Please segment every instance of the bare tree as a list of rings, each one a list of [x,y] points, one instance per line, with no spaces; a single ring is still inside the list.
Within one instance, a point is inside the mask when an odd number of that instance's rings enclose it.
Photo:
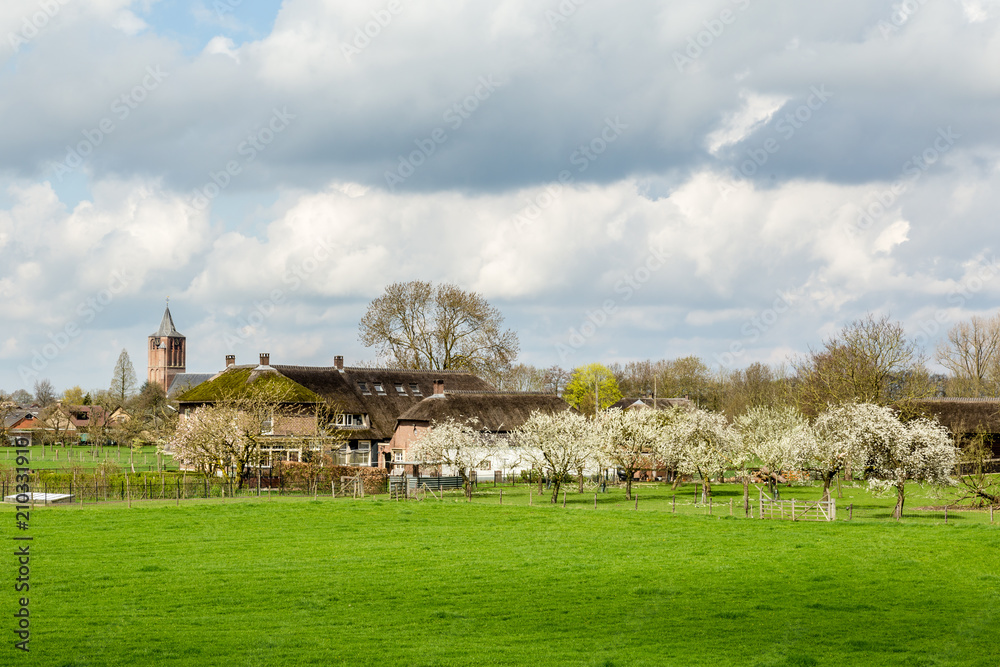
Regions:
[[[526,364],[517,364],[512,366],[500,376],[499,381],[496,385],[498,389],[505,391],[532,392],[545,392],[545,371]]]
[[[475,373],[495,382],[510,368],[518,354],[519,344],[515,331],[502,329],[503,319],[501,313],[476,292],[467,292],[452,284],[433,285],[429,282],[413,281],[388,285],[383,295],[371,302],[360,324],[360,340],[365,346],[375,347],[381,359],[404,368],[456,369]]]
[[[828,405],[852,401],[880,405],[898,405],[906,417],[911,415],[911,401],[932,394],[932,387],[922,351],[914,341],[907,337],[902,324],[891,320],[888,315],[877,318],[869,313],[864,319],[854,321],[824,343],[823,348],[795,361],[794,365],[797,372],[798,400],[801,409],[808,414],[816,415]]]
[[[1000,380],[997,373],[1000,362],[1000,313],[990,318],[974,316],[968,321],[960,322],[950,329],[945,339],[938,344],[935,359],[953,375],[949,382],[949,395],[976,397],[995,394]]]
[[[116,408],[124,406],[127,400],[135,391],[137,383],[137,379],[133,365],[128,355],[127,350],[123,349],[120,354],[115,366],[109,389],[111,397],[117,404]]]
[[[52,404],[56,401],[56,395],[52,383],[47,379],[35,380],[34,387],[34,399],[39,406],[44,408]]]

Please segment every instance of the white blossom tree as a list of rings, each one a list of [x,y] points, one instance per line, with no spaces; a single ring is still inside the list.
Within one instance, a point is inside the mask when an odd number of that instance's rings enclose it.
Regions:
[[[626,498],[631,500],[632,483],[635,472],[650,464],[651,457],[655,455],[664,434],[656,411],[640,409],[621,410],[616,408],[599,414],[596,420],[597,436],[603,460],[611,466],[624,472],[626,479]]]
[[[954,468],[957,458],[957,450],[946,427],[932,420],[918,418],[902,424],[893,410],[887,407],[864,403],[845,405],[830,411],[836,417],[830,427],[839,431],[846,447],[870,470],[869,485],[877,489],[895,488],[897,499],[893,514],[896,519],[901,518],[905,500],[905,486],[908,481],[926,482],[944,485],[951,484],[950,474]]]
[[[702,480],[702,501],[707,502],[711,493],[711,477],[723,473],[732,457],[733,451],[738,447],[739,441],[738,435],[730,428],[723,414],[697,409],[687,413],[670,427],[670,436],[682,445],[683,453],[680,463],[682,472],[698,473]]]
[[[490,434],[481,432],[478,427],[478,421],[474,418],[461,422],[449,417],[443,422],[436,422],[416,440],[411,451],[415,459],[425,464],[445,466],[455,470],[463,480],[463,488],[467,498],[471,498],[472,490],[470,483],[471,471],[484,466],[497,452],[496,439]]]
[[[773,498],[779,498],[778,478],[780,471],[802,468],[814,447],[815,437],[809,423],[796,408],[789,406],[774,407],[761,406],[750,408],[736,420],[735,426],[740,433],[747,452],[758,460],[762,468],[761,472],[766,474],[769,490]]]
[[[856,404],[843,404],[830,407],[819,415],[814,422],[815,441],[809,457],[808,466],[819,473],[823,482],[822,500],[830,501],[830,487],[834,478],[847,467],[852,457],[862,453],[857,449],[860,443],[852,435],[852,416],[856,411]]]
[[[582,478],[583,470],[594,461],[597,441],[594,435],[591,422],[577,413],[568,410],[553,414],[534,412],[515,433],[515,438],[527,458],[533,466],[548,474],[552,482],[552,493],[551,502],[556,503],[561,483],[575,471]]]
[[[667,470],[676,473],[673,482],[673,488],[676,489],[680,484],[681,477],[679,473],[681,469],[681,462],[684,457],[684,444],[675,436],[672,426],[678,423],[686,417],[688,411],[684,408],[674,406],[666,410],[658,411],[657,415],[661,433],[655,452],[657,464]]]
[[[260,433],[260,422],[250,415],[229,406],[203,406],[181,420],[168,446],[176,458],[192,465],[209,476],[213,476],[220,470],[228,478],[230,470],[234,470],[238,480],[242,480],[246,467],[257,462],[259,450],[257,437]]]

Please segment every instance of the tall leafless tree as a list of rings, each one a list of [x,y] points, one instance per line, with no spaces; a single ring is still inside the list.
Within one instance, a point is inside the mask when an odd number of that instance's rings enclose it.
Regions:
[[[995,394],[1000,384],[1000,318],[999,314],[989,318],[975,316],[952,327],[937,348],[935,357],[937,361],[951,373],[948,385],[948,395],[975,397]]]
[[[364,345],[374,347],[385,362],[405,368],[456,369],[475,373],[497,383],[515,361],[519,350],[518,338],[514,331],[502,328],[503,316],[478,293],[465,291],[453,284],[434,285],[423,281],[389,284],[383,295],[372,301],[360,323],[359,338]]]
[[[797,396],[800,406],[806,414],[816,415],[829,404],[855,402],[898,406],[905,415],[910,412],[912,400],[930,395],[932,388],[922,349],[907,336],[903,326],[886,315],[879,317],[869,314],[865,318],[855,321],[827,340],[822,347],[793,362],[797,375]]]

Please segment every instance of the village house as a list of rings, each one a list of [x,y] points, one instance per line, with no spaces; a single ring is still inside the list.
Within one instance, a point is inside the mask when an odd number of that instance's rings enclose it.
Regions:
[[[398,417],[434,392],[434,381],[445,377],[449,386],[464,390],[490,391],[494,389],[490,384],[470,373],[459,371],[388,369],[343,366],[343,356],[334,357],[334,366],[322,367],[270,364],[270,354],[261,354],[257,365],[238,365],[233,355],[227,356],[225,369],[208,380],[180,394],[177,398],[182,417],[202,406],[240,399],[255,390],[266,389],[266,393],[277,398],[273,414],[264,426],[267,439],[264,453],[270,459],[298,461],[307,449],[334,448],[335,463],[341,465],[383,467],[392,457],[390,442],[395,432]]]
[[[5,417],[4,429],[10,443],[25,446],[38,445],[44,442],[71,445],[87,442],[93,429],[98,428],[108,428],[130,417],[121,410],[116,410],[108,415],[102,406],[90,405],[68,405],[59,402],[45,409],[36,406],[13,408]]]
[[[237,405],[242,398],[255,392],[277,397],[263,425],[266,444],[262,446],[267,465],[276,460],[299,461],[307,450],[331,450],[336,465],[383,467],[395,472],[415,472],[409,451],[421,433],[450,417],[462,422],[474,417],[482,430],[501,437],[523,424],[533,411],[556,412],[570,407],[557,395],[545,394],[500,392],[479,377],[465,371],[347,367],[339,355],[331,368],[270,364],[270,354],[261,354],[258,365],[238,365],[233,355],[226,356],[227,369],[177,397],[182,418],[201,407],[230,401]],[[498,460],[489,467],[510,467],[512,461]]]
[[[418,402],[398,417],[394,434],[387,448],[391,456],[392,473],[419,474],[418,462],[413,460],[409,453],[419,437],[434,425],[450,419],[464,423],[472,420],[483,436],[504,441],[510,433],[521,426],[535,411],[550,414],[572,409],[559,395],[542,393],[487,391],[453,389],[439,381],[434,383],[433,394]],[[520,472],[522,463],[521,458],[514,449],[497,447],[492,458],[476,471],[478,477],[492,476],[495,471]],[[384,467],[391,467],[388,458]]]

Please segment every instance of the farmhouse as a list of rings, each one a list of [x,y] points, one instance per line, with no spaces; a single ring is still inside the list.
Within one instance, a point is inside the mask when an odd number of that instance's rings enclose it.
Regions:
[[[334,357],[334,366],[322,367],[270,364],[270,354],[261,354],[257,365],[237,365],[233,354],[226,357],[226,369],[178,396],[178,407],[183,416],[200,407],[241,398],[263,390],[277,399],[265,431],[269,439],[264,452],[273,459],[298,461],[306,448],[336,447],[334,458],[338,465],[381,466],[392,457],[390,444],[396,429],[398,417],[434,393],[436,379],[459,391],[492,392],[494,387],[471,373],[459,371],[389,369],[345,367],[341,356]]]
[[[682,407],[686,409],[692,409],[695,407],[694,402],[685,397],[681,398],[659,398],[646,397],[642,398],[623,398],[611,405],[608,409],[612,409],[651,408],[655,408],[661,410],[665,410],[675,407]]]
[[[414,442],[436,423],[442,422],[450,418],[458,422],[474,419],[478,428],[485,435],[503,438],[523,424],[533,412],[554,413],[572,409],[559,395],[540,393],[456,390],[445,386],[443,381],[434,383],[434,393],[411,407],[398,417],[394,435],[387,448],[394,469],[392,474],[399,474],[404,467],[409,475],[414,473],[413,464],[408,453]],[[478,474],[492,474],[491,470],[516,469],[519,459],[513,452],[507,456],[497,451],[495,460],[488,461],[486,466],[477,471]],[[391,464],[386,458],[386,468]]]
[[[915,402],[916,406],[930,417],[934,417],[961,440],[966,440],[981,434],[985,441],[992,449],[994,459],[1000,459],[1000,398],[985,397],[975,398],[940,397],[923,399]]]

